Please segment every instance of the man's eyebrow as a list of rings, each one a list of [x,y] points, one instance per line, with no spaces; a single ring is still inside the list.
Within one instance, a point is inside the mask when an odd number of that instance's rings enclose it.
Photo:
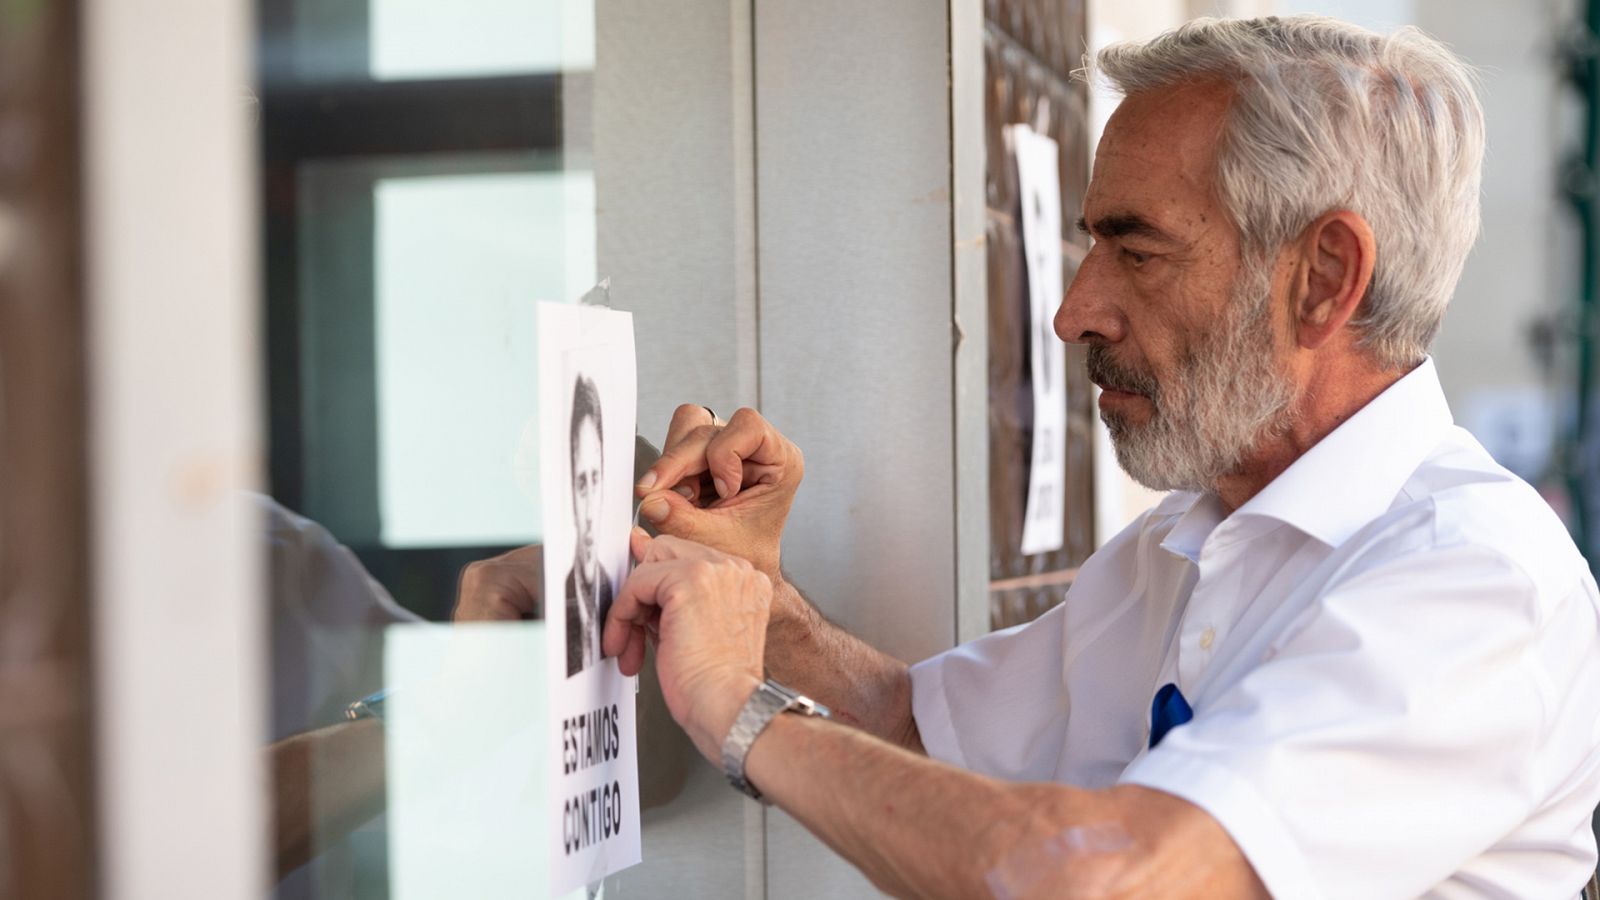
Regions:
[[[1132,235],[1172,243],[1178,242],[1175,237],[1141,216],[1131,213],[1119,213],[1100,217],[1091,224],[1083,216],[1077,220],[1077,227],[1080,232],[1104,239],[1118,238]]]

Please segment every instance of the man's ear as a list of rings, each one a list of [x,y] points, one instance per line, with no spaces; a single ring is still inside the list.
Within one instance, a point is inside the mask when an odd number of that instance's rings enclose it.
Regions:
[[[1302,233],[1300,277],[1295,281],[1296,299],[1294,310],[1296,343],[1302,348],[1316,350],[1335,336],[1357,312],[1371,282],[1376,252],[1374,235],[1370,226],[1362,216],[1350,210],[1334,210],[1318,218]]]

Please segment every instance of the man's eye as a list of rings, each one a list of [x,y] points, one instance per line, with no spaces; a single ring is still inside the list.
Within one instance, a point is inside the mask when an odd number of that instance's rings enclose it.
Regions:
[[[1151,258],[1151,254],[1142,253],[1125,247],[1121,249],[1123,255],[1130,263],[1136,267],[1141,266]]]

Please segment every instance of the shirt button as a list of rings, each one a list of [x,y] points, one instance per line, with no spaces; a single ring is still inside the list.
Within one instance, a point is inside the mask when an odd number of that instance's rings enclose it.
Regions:
[[[1215,629],[1208,626],[1200,636],[1199,645],[1201,649],[1208,650],[1212,647],[1215,639]]]

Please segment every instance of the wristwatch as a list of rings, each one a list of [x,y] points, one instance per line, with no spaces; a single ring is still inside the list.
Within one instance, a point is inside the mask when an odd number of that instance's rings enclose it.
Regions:
[[[810,717],[832,718],[828,708],[769,678],[757,687],[740,711],[721,748],[721,759],[724,772],[733,786],[753,799],[767,803],[760,791],[745,778],[745,761],[753,742],[780,712],[793,712]]]

